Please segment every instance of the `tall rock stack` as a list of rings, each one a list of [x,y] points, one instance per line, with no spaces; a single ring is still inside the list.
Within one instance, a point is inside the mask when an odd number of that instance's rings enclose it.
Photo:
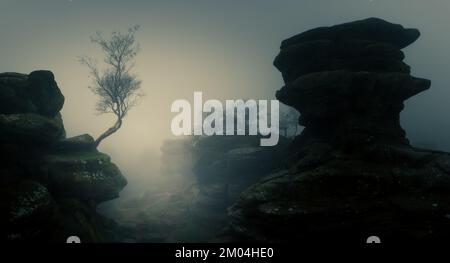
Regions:
[[[379,19],[374,18],[330,27],[314,29],[292,37],[282,42],[280,54],[275,59],[274,65],[281,71],[286,84],[276,95],[280,101],[295,108],[301,113],[300,124],[306,127],[301,137],[304,143],[310,140],[319,141],[347,147],[361,147],[361,144],[384,143],[407,144],[404,132],[399,125],[399,114],[403,107],[403,101],[416,94],[429,88],[431,81],[410,76],[410,67],[403,62],[404,54],[400,49],[409,45],[419,37],[419,31],[415,29],[405,29],[399,25],[395,25]]]
[[[109,241],[107,227],[114,226],[113,222],[105,219],[97,214],[96,209],[98,203],[118,197],[119,193],[126,184],[126,180],[107,155],[99,152],[95,148],[93,138],[86,134],[66,139],[63,122],[59,112],[63,106],[64,100],[51,71],[35,71],[29,74],[0,73],[0,149],[2,157],[0,163],[0,241],[11,241],[64,242],[70,236],[75,235],[81,238],[82,242],[92,242]]]
[[[450,157],[448,153],[418,149],[410,146],[400,125],[399,116],[405,100],[429,88],[431,81],[411,76],[409,66],[403,62],[404,55],[401,49],[414,42],[421,35],[417,29],[410,29],[375,18],[328,27],[313,29],[284,40],[274,64],[282,73],[286,85],[275,94],[280,101],[300,111],[299,123],[306,128],[294,141],[290,168],[274,174],[248,189],[229,211],[231,220],[230,229],[234,239],[252,241],[322,241],[326,240],[364,242],[368,236],[377,235],[387,242],[395,240],[437,240],[450,236]]]

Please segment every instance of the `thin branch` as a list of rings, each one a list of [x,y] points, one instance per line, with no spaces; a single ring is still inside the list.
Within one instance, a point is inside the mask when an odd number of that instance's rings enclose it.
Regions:
[[[139,98],[144,95],[141,91],[141,82],[136,75],[131,74],[130,72],[134,65],[134,59],[140,49],[139,45],[135,40],[135,34],[140,26],[134,26],[125,32],[113,31],[109,39],[104,38],[102,34],[98,32],[90,38],[91,42],[99,45],[104,55],[104,69],[101,70],[96,60],[85,56],[79,58],[79,62],[84,65],[89,69],[89,74],[92,79],[93,85],[89,87],[92,92],[99,97],[96,105],[96,109],[99,114],[112,113],[116,115],[117,119],[116,123],[101,135],[96,141],[97,145],[105,138],[117,131],[122,126],[122,120],[127,114],[130,109],[135,106]]]

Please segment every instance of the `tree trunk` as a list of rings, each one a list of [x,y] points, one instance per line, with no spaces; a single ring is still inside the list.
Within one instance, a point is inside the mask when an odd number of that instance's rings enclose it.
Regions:
[[[108,129],[98,137],[95,141],[95,147],[99,147],[98,146],[101,142],[103,140],[108,137],[114,133],[121,127],[122,123],[122,120],[119,116],[118,118],[113,126]]]

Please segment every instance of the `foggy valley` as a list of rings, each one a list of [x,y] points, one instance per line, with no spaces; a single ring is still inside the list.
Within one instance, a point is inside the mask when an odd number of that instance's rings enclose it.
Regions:
[[[431,80],[431,88],[407,100],[399,120],[412,146],[450,152],[450,90],[449,85],[450,53],[446,52],[450,44],[450,37],[448,33],[450,2],[443,0],[422,1],[418,0],[361,0],[325,1],[307,0],[257,1],[195,1],[183,6],[184,1],[89,1],[85,0],[59,1],[52,0],[32,1],[2,0],[0,6],[0,32],[2,36],[0,72],[19,72],[27,74],[39,69],[52,71],[58,86],[65,98],[61,113],[67,138],[87,133],[96,138],[116,121],[113,114],[99,114],[95,111],[97,98],[88,88],[92,84],[88,69],[77,60],[81,56],[86,55],[102,59],[101,49],[89,39],[97,30],[107,38],[113,30],[125,31],[135,25],[141,25],[134,35],[140,47],[131,70],[140,81],[141,89],[145,94],[124,117],[122,127],[100,144],[97,150],[108,155],[120,170],[127,182],[119,197],[102,203],[97,208],[99,213],[113,220],[110,237],[113,242],[227,242],[227,214],[242,192],[266,176],[279,176],[278,171],[290,168],[293,138],[302,132],[303,126],[297,124],[299,112],[280,102],[280,139],[273,147],[260,147],[261,136],[174,136],[170,125],[177,113],[171,111],[172,102],[182,99],[192,102],[194,92],[203,91],[203,101],[211,99],[220,101],[246,99],[271,101],[285,84],[282,75],[272,63],[280,50],[281,41],[306,30],[375,17],[410,28],[419,28],[421,35],[416,42],[402,50],[405,55],[404,62],[411,66],[412,76]]]

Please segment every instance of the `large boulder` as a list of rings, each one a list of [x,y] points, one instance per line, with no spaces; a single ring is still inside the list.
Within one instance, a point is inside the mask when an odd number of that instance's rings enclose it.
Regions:
[[[396,25],[377,18],[371,18],[335,26],[313,29],[292,37],[282,42],[280,52],[274,61],[274,65],[282,72],[283,79],[287,83],[294,81],[298,78],[309,73],[340,70],[357,71],[410,73],[410,67],[403,62],[404,54],[400,49],[414,42],[421,35],[417,29],[405,29],[400,25]]]
[[[282,102],[295,108],[301,113],[298,123],[306,127],[302,136],[305,141],[311,133],[316,139],[325,140],[332,140],[334,144],[340,143],[350,146],[383,141],[391,143],[407,143],[404,132],[400,125],[399,115],[403,107],[403,101],[429,88],[431,84],[429,80],[413,77],[408,74],[400,73],[378,73],[362,71],[354,72],[344,70],[340,71],[329,71],[313,73],[300,77],[293,82],[289,83],[276,93],[276,97]]]
[[[275,63],[285,78],[286,85],[276,93],[276,97],[282,102],[300,111],[299,123],[305,127],[301,134],[292,142],[288,168],[264,178],[243,193],[238,201],[229,209],[230,223],[229,232],[233,241],[284,242],[342,242],[364,243],[368,236],[377,235],[386,243],[405,241],[442,241],[450,236],[450,153],[418,149],[411,146],[400,124],[400,113],[404,106],[404,101],[430,87],[430,80],[413,77],[405,70],[390,70],[391,63],[386,59],[376,70],[368,68],[364,61],[371,63],[372,57],[391,58],[399,62],[404,58],[399,50],[417,39],[419,32],[415,29],[406,29],[379,19],[368,19],[325,28],[313,29],[284,41]],[[335,61],[336,59],[344,61],[340,68],[325,62],[318,68],[314,61]],[[360,64],[352,64],[355,59],[360,60]],[[341,43],[354,43],[348,47]]]
[[[79,151],[94,150],[96,147],[95,142],[92,136],[88,134],[83,134],[76,136],[72,137],[63,139],[57,142],[55,146],[55,149],[59,151]]]
[[[282,136],[278,144],[273,147],[260,147],[260,138],[257,136],[206,136],[195,139],[192,148],[194,164],[193,170],[197,183],[198,192],[194,198],[190,210],[194,222],[203,221],[202,227],[203,231],[216,234],[227,224],[227,208],[236,201],[242,191],[272,171],[282,162],[288,139]]]
[[[91,149],[91,151],[71,152],[50,154],[44,157],[44,162],[41,168],[43,179],[52,193],[56,196],[67,198],[74,198],[85,201],[92,201],[98,203],[119,197],[119,192],[126,186],[127,182],[115,164],[111,163],[109,156]]]
[[[385,243],[402,240],[413,241],[442,240],[450,234],[450,220],[448,216],[450,209],[450,171],[449,167],[450,155],[418,149],[404,148],[390,148],[391,156],[384,152],[361,158],[356,158],[337,151],[332,152],[328,157],[323,156],[319,165],[310,167],[299,165],[294,169],[283,171],[266,178],[243,193],[240,200],[230,209],[231,227],[240,240],[264,242],[318,242],[326,236],[331,243],[335,238],[341,242],[364,242],[364,238],[374,234],[381,236]]]
[[[406,29],[402,26],[398,24],[394,24],[378,18],[369,18],[362,20],[356,21],[328,27],[321,27],[312,29],[294,36],[282,41],[281,47],[282,49],[295,44],[315,40],[348,40],[352,39],[367,40],[378,42],[382,42],[390,44],[399,48],[403,48],[409,45],[418,39],[421,33],[416,29]]]
[[[4,114],[23,113],[35,113],[53,118],[61,109],[64,103],[64,98],[54,79],[54,74],[50,71],[41,70],[37,71],[33,71],[28,75],[16,73],[0,73],[0,113]]]
[[[15,73],[0,73],[0,113],[7,114],[15,113],[36,112],[37,110],[36,106],[34,105],[26,92],[26,88],[28,77],[29,76],[25,74]]]
[[[33,143],[46,144],[53,143],[65,136],[64,125],[63,127],[62,119],[58,116],[52,118],[32,113],[25,113],[23,114],[0,114],[0,142],[11,144],[22,144]]]
[[[101,242],[110,240],[107,234],[114,224],[100,216],[96,211],[98,203],[116,198],[126,184],[126,180],[115,164],[111,163],[109,156],[97,151],[92,136],[85,134],[66,139],[62,117],[60,113],[64,99],[50,71],[33,71],[29,75],[16,73],[0,73],[0,149],[2,156],[0,163],[0,241],[19,241],[64,242],[69,235],[78,235],[85,242]]]
[[[398,48],[389,44],[364,40],[313,40],[293,45],[280,50],[280,52],[274,61],[274,65],[282,72],[283,77],[286,82],[294,81],[296,78],[309,73],[325,71],[342,70],[386,72],[397,72],[410,73],[410,67],[402,61],[404,57],[403,52]]]

